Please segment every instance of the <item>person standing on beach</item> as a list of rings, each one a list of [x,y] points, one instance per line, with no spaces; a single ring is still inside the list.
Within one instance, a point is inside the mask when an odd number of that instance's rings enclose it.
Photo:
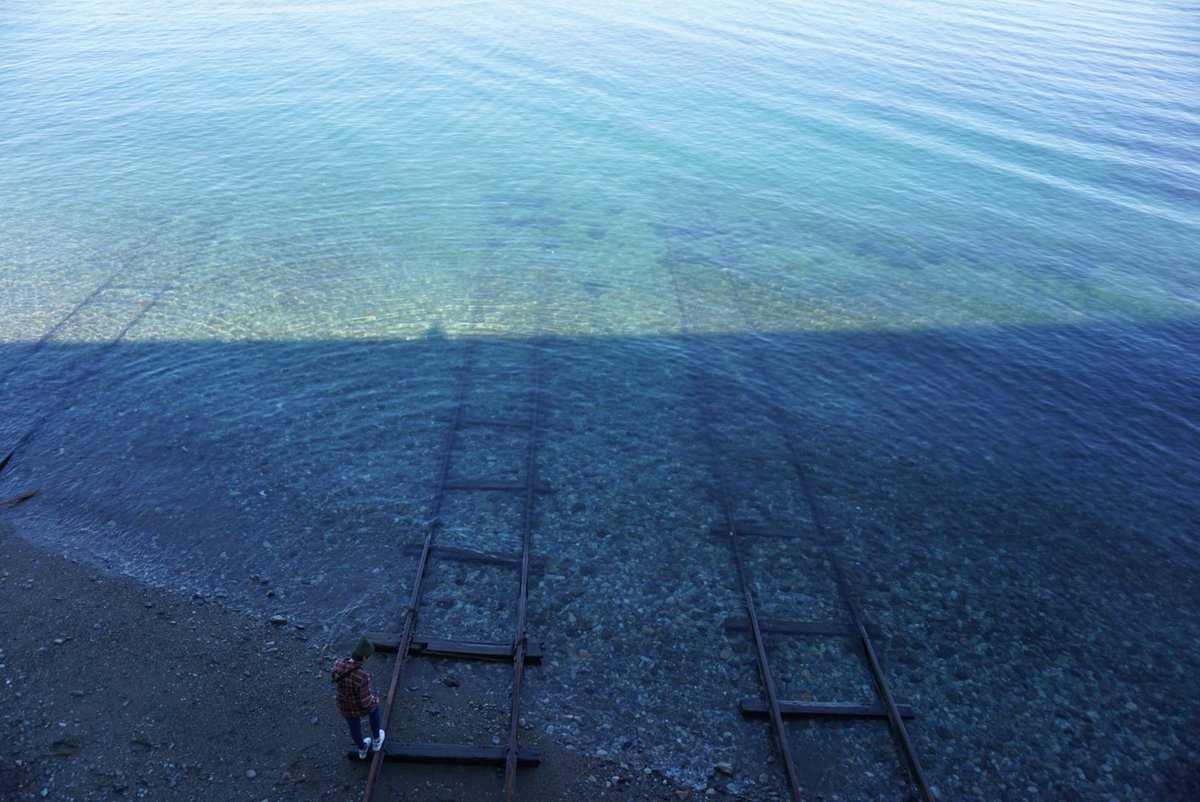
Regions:
[[[346,720],[351,737],[360,759],[366,759],[369,750],[377,752],[382,748],[386,732],[381,728],[380,712],[377,699],[373,692],[370,674],[361,666],[374,652],[374,645],[363,635],[354,648],[351,657],[335,660],[331,679],[336,685],[336,699],[339,712]],[[361,717],[368,716],[374,738],[363,738],[361,728]]]

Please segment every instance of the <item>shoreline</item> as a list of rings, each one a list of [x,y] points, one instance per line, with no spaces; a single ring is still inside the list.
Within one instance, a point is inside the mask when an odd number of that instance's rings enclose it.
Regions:
[[[272,624],[199,597],[188,599],[56,554],[21,538],[8,521],[0,524],[0,608],[6,610],[0,652],[4,699],[4,758],[0,765],[0,797],[6,800],[107,800],[149,798],[184,800],[309,800],[354,797],[364,788],[365,766],[345,758],[349,738],[335,708],[326,674],[334,656],[323,652],[320,637],[295,624]],[[608,797],[632,800],[682,800],[706,798],[706,791],[680,788],[661,776],[632,770],[569,750],[549,739],[532,736],[543,764],[518,776],[518,798],[571,802]],[[388,799],[478,800],[503,796],[503,773],[496,769],[392,763],[383,774]],[[413,690],[442,691],[436,701],[441,724],[469,731],[468,712],[482,707],[481,684],[467,671],[451,694],[439,668],[415,660],[405,679]],[[370,661],[376,689],[384,695],[391,658]],[[388,726],[403,739],[403,720]]]

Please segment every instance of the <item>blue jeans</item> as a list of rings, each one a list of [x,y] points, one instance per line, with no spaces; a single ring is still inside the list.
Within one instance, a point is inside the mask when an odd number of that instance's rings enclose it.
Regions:
[[[357,717],[349,717],[345,719],[349,728],[350,736],[356,749],[362,749],[363,739],[361,724],[361,718]],[[369,711],[369,717],[373,738],[378,738],[381,730],[381,721],[379,707],[377,706]]]

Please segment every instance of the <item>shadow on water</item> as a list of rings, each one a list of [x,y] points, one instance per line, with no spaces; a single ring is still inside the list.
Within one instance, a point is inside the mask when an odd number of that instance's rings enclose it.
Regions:
[[[735,697],[757,695],[752,657],[744,642],[720,626],[741,607],[725,544],[706,535],[718,515],[679,337],[449,340],[437,326],[416,341],[172,342],[90,345],[4,346],[3,451],[25,438],[0,478],[0,498],[45,486],[38,497],[3,511],[28,537],[149,581],[267,615],[280,611],[333,639],[400,620],[416,562],[410,546],[422,540],[459,369],[469,348],[479,349],[467,399],[472,414],[516,417],[528,408],[527,362],[534,347],[543,359],[545,424],[537,470],[556,491],[539,502],[533,548],[547,559],[530,593],[531,629],[549,657],[531,677],[529,716],[585,710],[584,721],[559,725],[555,739],[693,779],[728,753],[774,777],[766,725],[738,719]],[[897,696],[922,712],[911,729],[927,769],[947,798],[1007,798],[1034,784],[1052,798],[1095,798],[1107,793],[1180,800],[1196,794],[1198,760],[1189,739],[1200,727],[1194,678],[1200,670],[1197,530],[1200,465],[1200,324],[1163,323],[913,332],[702,336],[702,374],[718,401],[717,447],[737,451],[734,509],[739,520],[783,524],[806,517],[803,499],[778,468],[765,415],[780,414],[798,435],[820,506],[868,619],[880,628],[882,653]],[[504,638],[511,577],[435,566],[430,577],[428,626],[447,636]],[[852,728],[797,725],[801,748],[843,767],[806,774],[831,792],[863,790],[862,766],[885,766],[869,786],[886,799],[899,762],[886,743],[856,757]],[[448,499],[441,538],[452,545],[505,548],[519,526],[502,494],[463,494]],[[519,477],[522,439],[507,434],[468,432],[455,444],[452,473],[467,478]],[[811,652],[780,673],[791,692],[847,702],[871,689],[834,654]],[[760,582],[767,608],[805,620],[816,587],[797,560],[794,580]],[[770,394],[749,365],[752,348],[764,356],[788,406],[764,414]]]

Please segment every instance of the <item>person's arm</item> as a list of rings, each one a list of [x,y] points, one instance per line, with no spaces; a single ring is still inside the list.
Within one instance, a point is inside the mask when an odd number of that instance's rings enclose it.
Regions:
[[[363,679],[359,685],[359,701],[362,709],[368,709],[372,708],[377,704],[372,692],[372,685],[370,675],[363,669],[362,674]]]

